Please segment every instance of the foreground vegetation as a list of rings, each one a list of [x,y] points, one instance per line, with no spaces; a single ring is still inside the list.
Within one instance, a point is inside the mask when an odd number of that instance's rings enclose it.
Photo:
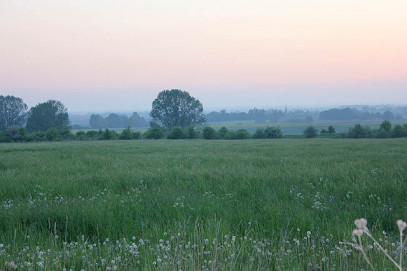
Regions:
[[[369,229],[381,236],[385,247],[397,254],[397,229],[394,221],[407,218],[405,199],[407,145],[404,139],[353,139],[283,140],[213,141],[194,140],[186,141],[113,141],[6,144],[0,145],[0,264],[14,262],[20,269],[132,269],[136,267],[146,269],[232,269],[328,270],[359,269],[368,267],[358,253],[345,241],[350,241],[354,218],[365,217],[370,221]],[[379,268],[389,264],[373,246],[368,252]]]
[[[34,142],[72,140],[88,141],[101,140],[123,140],[146,139],[160,139],[164,138],[173,139],[229,139],[233,140],[248,139],[267,139],[294,138],[301,138],[301,136],[286,136],[280,127],[258,127],[252,135],[248,130],[242,128],[237,130],[229,129],[224,126],[217,130],[211,126],[201,127],[196,127],[192,126],[185,128],[176,126],[169,130],[165,130],[158,126],[154,126],[143,132],[139,131],[134,131],[129,127],[119,132],[107,129],[103,130],[76,131],[75,134],[68,130],[59,131],[57,128],[51,128],[45,131],[40,131],[28,134],[26,128],[13,127],[0,132],[0,142]],[[349,128],[348,133],[336,133],[335,127],[331,125],[321,129],[320,131],[313,126],[309,126],[303,130],[303,138],[325,137],[336,138],[394,138],[407,137],[407,124],[402,125],[398,124],[394,125],[388,121],[383,121],[377,129],[372,129],[368,126],[364,126],[357,124]]]

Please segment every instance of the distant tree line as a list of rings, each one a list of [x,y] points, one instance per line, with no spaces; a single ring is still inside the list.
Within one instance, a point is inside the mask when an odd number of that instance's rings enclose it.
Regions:
[[[91,116],[90,123],[91,127],[100,130],[86,131],[79,131],[74,134],[71,130],[67,109],[60,101],[50,100],[39,104],[29,109],[22,99],[12,96],[0,96],[0,142],[25,142],[71,140],[105,140],[120,139],[124,140],[139,139],[158,139],[162,138],[175,139],[196,139],[194,138],[231,140],[238,139],[268,139],[283,138],[283,133],[279,127],[258,128],[253,135],[244,129],[230,130],[225,127],[216,130],[210,126],[202,126],[206,121],[200,101],[190,96],[188,92],[175,89],[161,91],[153,103],[150,115],[152,119],[149,129],[143,133],[130,129],[136,127],[144,127],[148,125],[145,119],[134,113],[129,117],[123,115],[111,114],[105,118],[96,114]],[[384,120],[378,129],[374,129],[358,124],[351,128],[348,133],[341,135],[351,138],[376,138],[403,137],[407,136],[407,124],[393,126],[389,120]],[[254,109],[246,113],[227,113],[223,110],[219,112],[213,112],[207,115],[213,120],[233,120],[233,118],[246,118],[262,122],[280,119],[283,115],[286,120],[290,118],[291,113],[274,110]],[[320,135],[330,135],[335,134],[335,128],[331,125],[326,129],[319,131],[312,126],[307,127],[304,131],[304,138],[311,138]],[[334,109],[321,112],[322,116],[328,117],[333,112],[345,114],[361,117],[366,115],[362,114],[357,110],[347,108],[345,109]],[[299,118],[312,118],[315,112],[301,111],[294,111],[295,116]],[[395,117],[389,112],[374,114],[378,117]],[[128,127],[119,133],[108,128],[122,128]]]
[[[247,139],[275,139],[282,138],[283,134],[279,127],[258,128],[253,135],[243,128],[235,131],[223,127],[217,130],[209,126],[203,127],[196,127],[192,126],[185,128],[176,126],[169,130],[165,130],[155,125],[144,132],[139,131],[135,131],[128,127],[120,132],[109,129],[104,129],[84,131],[77,131],[75,134],[69,131],[62,133],[55,128],[51,128],[45,131],[39,131],[30,133],[23,127],[13,127],[0,132],[0,142],[38,142],[51,141],[74,140],[85,141],[108,140],[126,140],[149,139],[214,139],[232,140]]]
[[[232,121],[253,120],[259,123],[265,123],[266,121],[273,122],[277,122],[286,115],[283,111],[279,110],[267,110],[254,108],[246,112],[232,112],[228,113],[225,109],[218,112],[214,111],[209,113],[205,116],[208,122],[217,122]]]
[[[354,125],[354,127],[350,128],[347,134],[347,138],[394,138],[407,137],[407,124],[402,125],[398,124],[394,125],[389,121],[387,120],[382,122],[378,129],[372,129],[368,126],[363,126],[359,124]]]
[[[0,95],[0,130],[18,127],[25,127],[28,132],[44,131],[50,128],[56,128],[58,131],[63,132],[71,129],[67,109],[61,102],[54,100],[50,100],[40,103],[28,110],[28,108],[21,98],[10,96],[4,96]]]
[[[404,125],[397,124],[393,126],[389,120],[384,120],[380,125],[378,129],[371,129],[368,125],[362,126],[361,124],[357,124],[350,128],[347,133],[342,133],[340,137],[347,138],[396,138],[407,137],[407,124],[402,124]],[[303,132],[305,138],[313,138],[319,135],[331,135],[336,133],[335,128],[331,125],[326,129],[323,128],[320,132],[312,126],[307,127]]]
[[[376,112],[377,113],[363,112],[356,109],[346,108],[342,109],[335,108],[319,112],[319,119],[325,121],[343,121],[366,120],[390,120],[401,119],[401,116],[395,116],[391,111],[385,111],[384,113]]]
[[[110,114],[105,118],[98,114],[92,114],[89,121],[89,126],[93,129],[117,128],[134,127],[144,127],[148,126],[148,122],[135,111],[130,117],[113,113]]]

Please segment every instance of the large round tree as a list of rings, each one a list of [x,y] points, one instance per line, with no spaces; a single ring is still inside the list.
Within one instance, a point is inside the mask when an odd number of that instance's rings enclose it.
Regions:
[[[44,131],[50,128],[57,128],[61,132],[65,131],[70,130],[70,126],[69,117],[67,112],[67,108],[59,101],[53,100],[46,101],[48,102],[41,103],[30,109],[28,116],[26,127],[29,132]]]
[[[27,106],[22,99],[17,97],[11,96],[4,96],[0,95],[0,130],[6,129],[13,126],[23,126],[25,122],[27,110]]]
[[[175,89],[165,90],[160,92],[152,104],[152,110],[150,114],[152,118],[152,126],[157,125],[166,129],[170,129],[176,126],[183,127],[193,126],[202,124],[206,121],[203,115],[203,107],[201,102],[193,97],[188,92]]]

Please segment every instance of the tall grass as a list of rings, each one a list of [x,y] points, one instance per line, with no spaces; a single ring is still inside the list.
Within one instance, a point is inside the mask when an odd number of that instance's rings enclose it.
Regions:
[[[200,140],[190,141],[73,142],[0,145],[0,264],[13,261],[20,267],[39,269],[101,269],[112,268],[175,269],[274,269],[291,270],[316,269],[349,270],[367,268],[366,263],[345,241],[351,239],[352,224],[355,217],[366,217],[372,224],[371,229],[387,232],[384,238],[391,244],[398,241],[398,233],[393,225],[397,219],[407,217],[405,202],[407,191],[403,188],[407,181],[406,167],[407,147],[405,140],[349,140],[320,139],[316,140],[279,140],[221,141],[211,142]],[[377,264],[387,265],[385,260]]]

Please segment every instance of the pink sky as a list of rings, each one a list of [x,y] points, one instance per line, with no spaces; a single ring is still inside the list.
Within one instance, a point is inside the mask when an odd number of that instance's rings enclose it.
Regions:
[[[147,110],[160,90],[172,88],[181,88],[202,101],[206,107],[262,106],[310,106],[344,104],[407,103],[407,0],[346,0],[328,1],[324,0],[246,1],[233,0],[203,1],[179,0],[165,1],[51,0],[43,1],[17,0],[0,2],[0,94],[9,94],[21,97],[30,105],[49,99],[60,99],[72,111]]]

